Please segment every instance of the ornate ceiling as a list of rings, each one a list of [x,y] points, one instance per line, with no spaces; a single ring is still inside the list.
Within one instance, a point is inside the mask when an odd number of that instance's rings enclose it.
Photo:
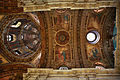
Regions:
[[[23,77],[22,76],[18,76],[27,70],[26,69],[31,67],[48,68],[58,69],[61,67],[67,67],[68,69],[75,68],[95,68],[99,66],[103,68],[114,68],[115,52],[117,43],[116,42],[117,29],[116,26],[116,8],[114,7],[103,7],[105,8],[93,9],[73,9],[69,8],[59,9],[52,9],[49,11],[39,11],[35,12],[31,11],[31,12],[17,13],[17,11],[19,12],[19,9],[16,9],[16,12],[11,12],[13,14],[8,14],[9,12],[5,11],[4,12],[5,8],[1,13],[0,18],[0,72],[1,78],[3,77],[7,77],[7,72],[9,72],[10,76],[9,74],[10,79],[12,75],[19,77]],[[25,9],[26,6],[22,7]],[[10,8],[8,11],[11,10]],[[2,14],[5,13],[6,12],[6,14]],[[10,7],[12,6],[7,6]]]
[[[77,67],[95,67],[96,63],[100,63],[105,67],[113,67],[114,59],[111,55],[113,54],[113,44],[109,44],[113,42],[112,38],[112,34],[107,32],[112,32],[113,34],[113,29],[115,25],[115,8],[102,8],[102,11],[99,12],[95,10],[78,10],[62,9],[58,9],[50,11],[42,12],[27,13],[21,14],[5,15],[1,20],[2,25],[1,26],[1,49],[5,53],[1,53],[7,58],[9,62],[13,61],[18,62],[31,61],[39,54],[42,56],[41,61],[37,66],[42,67],[47,67],[58,68],[62,66],[65,66],[70,68]],[[89,41],[87,37],[88,33],[93,33],[95,36],[93,41]],[[89,34],[89,39],[94,37],[92,37]],[[106,34],[103,34],[103,30],[104,32]],[[108,24],[110,25],[105,25]]]
[[[49,50],[49,54],[45,56],[47,57],[46,66],[44,67],[49,67],[58,68],[63,66],[63,67],[65,66],[69,68],[76,67],[96,67],[94,66],[99,65],[98,63],[102,64],[102,66],[107,67],[113,67],[114,59],[112,56],[113,54],[113,44],[109,44],[110,43],[112,43],[112,38],[108,37],[107,36],[110,36],[111,34],[106,33],[106,37],[105,38],[104,33],[103,35],[105,28],[103,27],[107,27],[106,24],[110,24],[112,26],[110,27],[109,25],[110,32],[113,32],[114,23],[115,19],[115,15],[111,16],[110,14],[114,14],[115,12],[115,8],[105,8],[100,11],[96,12],[95,10],[72,10],[68,9],[60,10],[53,10],[49,12],[45,12],[44,15],[45,13],[48,29],[49,42],[48,44]],[[94,33],[96,38],[95,41],[91,41],[89,42],[86,38],[88,32],[92,32]],[[106,21],[106,17],[108,20],[112,20],[112,22],[110,21]],[[108,52],[103,52],[106,51],[106,48]],[[109,46],[107,46],[103,45],[105,44]],[[108,29],[108,31],[106,30],[108,33],[109,31]],[[110,48],[110,50],[107,49]],[[105,22],[107,23],[104,23]],[[105,40],[106,39],[108,40]],[[107,43],[108,42],[108,45]],[[108,57],[105,57],[106,56]]]

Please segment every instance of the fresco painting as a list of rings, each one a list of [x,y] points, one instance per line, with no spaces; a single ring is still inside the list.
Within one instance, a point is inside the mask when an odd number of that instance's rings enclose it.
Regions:
[[[54,25],[56,30],[60,29],[69,30],[70,22],[70,15],[68,14],[62,14],[54,16]]]
[[[55,56],[56,60],[63,62],[68,61],[70,58],[69,46],[56,46],[55,51]]]
[[[99,50],[99,48],[92,46],[93,47],[89,46],[86,46],[88,47],[87,50],[87,55],[89,60],[92,61],[100,61],[102,59],[101,54]]]

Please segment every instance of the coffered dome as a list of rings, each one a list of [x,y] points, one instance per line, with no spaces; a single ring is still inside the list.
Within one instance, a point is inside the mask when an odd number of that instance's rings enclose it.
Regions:
[[[41,36],[40,35],[40,31],[38,30],[36,25],[31,21],[23,18],[21,19],[22,18],[19,18],[15,19],[9,22],[9,23],[5,28],[3,34],[3,40],[5,45],[8,50],[8,51],[12,52],[9,54],[14,54],[15,56],[22,57],[28,57],[28,56],[33,54],[39,47],[41,42],[40,41]]]

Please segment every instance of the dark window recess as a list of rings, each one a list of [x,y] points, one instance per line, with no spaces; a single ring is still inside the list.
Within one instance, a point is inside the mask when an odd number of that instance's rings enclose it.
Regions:
[[[22,54],[19,50],[15,50],[15,53],[18,55]]]

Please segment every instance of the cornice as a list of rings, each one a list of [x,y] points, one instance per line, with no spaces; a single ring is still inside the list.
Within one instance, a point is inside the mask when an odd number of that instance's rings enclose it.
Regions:
[[[23,7],[24,11],[25,12],[40,11],[49,11],[53,9],[62,9],[66,8],[75,9],[97,9],[103,7],[117,7],[118,5],[118,1],[111,0],[101,1],[95,1],[97,0],[93,1],[86,1],[88,2],[84,1],[78,1],[80,0],[74,1],[73,0],[67,1],[68,0],[64,1],[57,1],[51,2],[53,1],[41,2],[41,4],[39,0],[38,1],[38,3],[36,4],[31,2],[31,4],[28,4],[26,0],[26,2],[24,1],[18,0],[18,7]],[[23,4],[21,4],[22,1]],[[27,0],[29,1],[31,0]]]

